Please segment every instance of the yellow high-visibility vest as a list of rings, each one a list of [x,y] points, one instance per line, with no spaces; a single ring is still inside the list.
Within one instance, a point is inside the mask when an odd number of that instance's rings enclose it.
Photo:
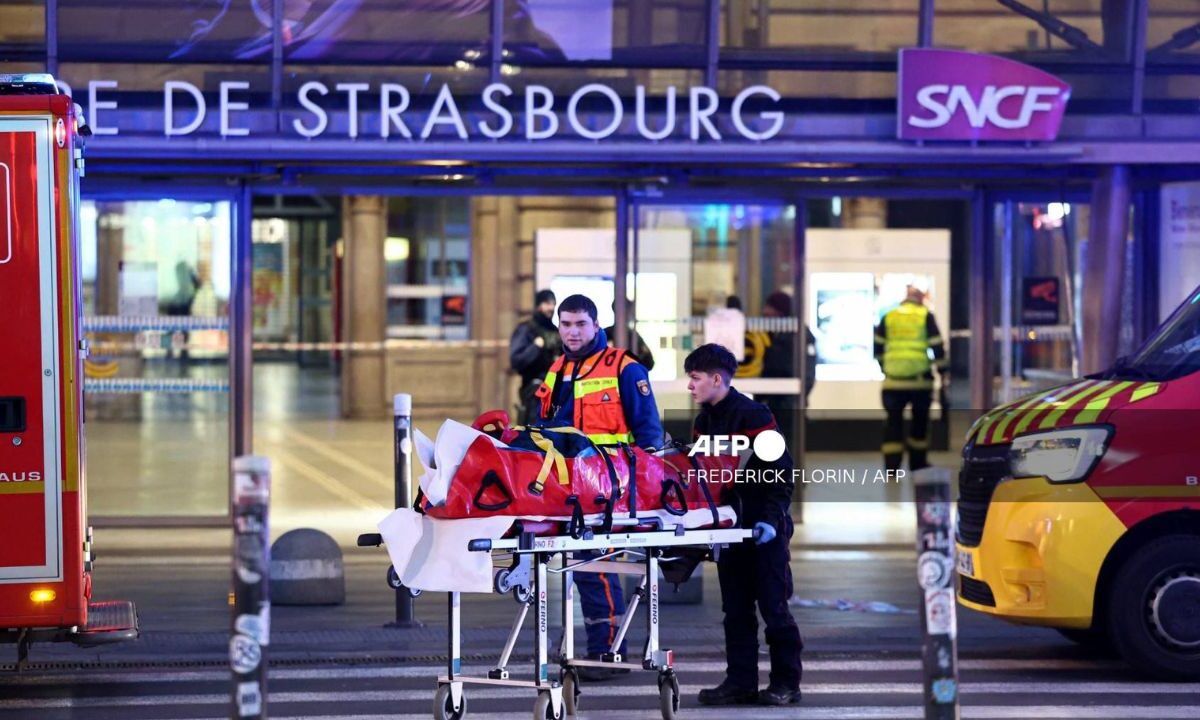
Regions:
[[[930,345],[927,328],[928,307],[912,302],[905,302],[885,315],[883,325],[885,336],[879,339],[885,344],[881,364],[886,378],[885,387],[901,382],[911,387],[913,381],[925,386],[932,387],[930,373],[933,365],[929,355]]]

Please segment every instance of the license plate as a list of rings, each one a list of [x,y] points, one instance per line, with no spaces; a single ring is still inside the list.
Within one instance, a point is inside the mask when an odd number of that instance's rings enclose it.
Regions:
[[[957,569],[959,573],[973,578],[975,574],[974,563],[974,555],[969,551],[959,549],[957,553]]]

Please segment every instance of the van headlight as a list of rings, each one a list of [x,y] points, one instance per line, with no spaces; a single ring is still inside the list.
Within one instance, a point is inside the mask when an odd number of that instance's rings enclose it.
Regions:
[[[1011,473],[1014,478],[1043,477],[1054,483],[1070,483],[1084,480],[1106,451],[1112,432],[1109,426],[1089,426],[1039,433],[1018,437],[1013,441],[1009,455]]]

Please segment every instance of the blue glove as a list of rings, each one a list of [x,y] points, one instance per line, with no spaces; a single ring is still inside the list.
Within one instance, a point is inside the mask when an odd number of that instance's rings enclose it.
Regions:
[[[771,524],[759,521],[755,524],[753,530],[753,535],[756,545],[761,545],[769,542],[775,538],[777,533],[775,529]]]

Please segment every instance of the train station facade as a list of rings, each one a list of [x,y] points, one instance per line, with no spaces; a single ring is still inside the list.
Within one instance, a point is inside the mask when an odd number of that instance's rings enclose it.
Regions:
[[[215,523],[227,510],[227,459],[252,447],[255,415],[386,419],[394,392],[412,392],[419,418],[470,417],[514,402],[507,339],[542,287],[596,296],[604,324],[644,337],[657,359],[650,376],[664,409],[689,408],[681,380],[683,356],[705,337],[706,319],[732,295],[740,296],[751,326],[778,332],[802,352],[803,325],[816,336],[817,381],[806,407],[831,422],[877,411],[879,374],[869,350],[872,325],[909,283],[924,287],[950,339],[954,405],[978,409],[1101,367],[1135,347],[1200,280],[1200,76],[1192,4],[1178,0],[1052,2],[1038,10],[985,0],[878,0],[850,3],[608,0],[581,5],[550,0],[381,3],[364,0],[155,4],[82,0],[0,1],[0,73],[51,72],[81,108],[90,126],[81,212],[86,313],[95,351],[88,364],[89,433],[128,444],[130,454],[91,462],[96,511],[116,522]],[[195,467],[215,469],[213,487],[181,495],[168,479]],[[762,318],[766,297],[781,290],[794,298],[791,318]],[[802,366],[771,388],[802,400]],[[177,448],[167,462],[151,446]]]

